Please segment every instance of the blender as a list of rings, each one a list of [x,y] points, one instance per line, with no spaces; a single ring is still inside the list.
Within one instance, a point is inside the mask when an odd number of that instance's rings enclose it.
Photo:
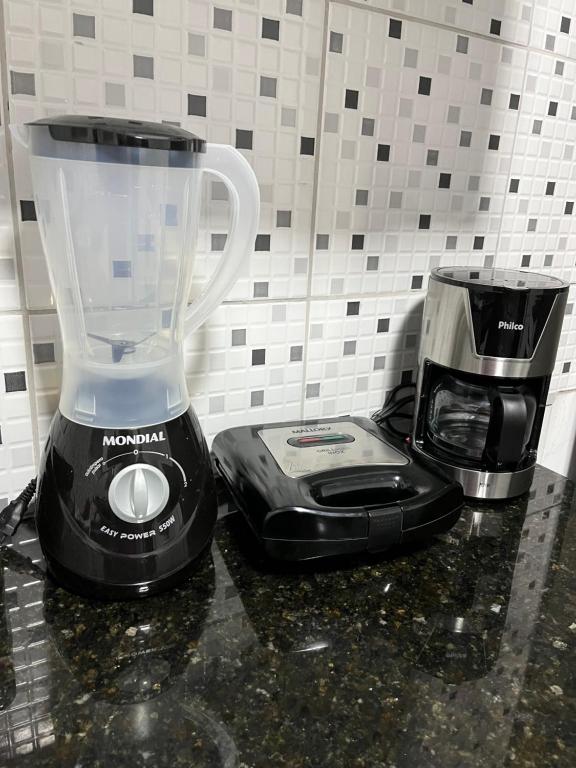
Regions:
[[[217,514],[216,495],[207,446],[187,393],[182,348],[184,337],[202,323],[230,290],[253,247],[259,212],[259,194],[256,179],[247,161],[232,146],[210,144],[174,125],[98,117],[64,116],[47,118],[13,128],[14,136],[28,148],[38,223],[62,334],[63,370],[60,400],[42,457],[38,477],[37,531],[49,571],[65,588],[95,597],[130,598],[154,594],[180,581],[209,546]],[[220,261],[203,293],[188,306],[201,192],[202,173],[214,173],[228,188],[233,209],[230,235]]]

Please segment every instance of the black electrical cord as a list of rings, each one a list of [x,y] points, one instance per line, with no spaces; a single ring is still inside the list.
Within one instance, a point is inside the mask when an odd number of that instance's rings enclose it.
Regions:
[[[415,394],[407,395],[403,397],[398,397],[402,390],[415,389],[416,384],[410,383],[408,384],[400,384],[393,388],[388,395],[382,408],[371,415],[371,418],[378,424],[382,426],[393,416],[411,418],[413,412],[405,413],[401,412],[404,407],[415,403]]]
[[[0,512],[0,546],[4,545],[8,539],[12,537],[20,524],[36,492],[36,478],[33,478],[20,494],[3,509]]]

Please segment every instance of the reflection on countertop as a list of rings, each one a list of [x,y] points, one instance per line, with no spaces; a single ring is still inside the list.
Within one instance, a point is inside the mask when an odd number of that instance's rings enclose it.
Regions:
[[[196,766],[203,768],[327,768],[490,768],[513,765],[519,768],[576,765],[576,695],[574,675],[576,628],[576,519],[572,512],[572,484],[554,473],[538,467],[531,494],[505,504],[468,504],[454,529],[423,547],[316,568],[273,567],[260,559],[239,513],[232,511],[220,518],[211,555],[182,588],[140,603],[91,603],[54,587],[20,553],[42,565],[34,529],[22,525],[14,548],[4,555],[0,625],[0,764],[10,766]]]

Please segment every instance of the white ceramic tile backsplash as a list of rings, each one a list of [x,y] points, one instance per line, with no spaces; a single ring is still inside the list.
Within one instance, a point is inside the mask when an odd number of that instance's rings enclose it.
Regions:
[[[187,343],[186,362],[193,402],[208,436],[231,424],[375,411],[390,387],[413,376],[416,364],[420,314],[430,268],[454,263],[496,265],[550,272],[576,284],[576,11],[571,0],[208,0],[5,0],[1,50],[3,125],[61,113],[88,113],[177,122],[209,140],[235,144],[255,168],[263,201],[258,234],[250,264],[223,306]],[[0,142],[0,333],[3,388],[0,394],[0,500],[15,492],[31,475],[58,399],[62,352],[33,206],[29,173],[24,150],[3,133]],[[228,203],[222,184],[206,179],[193,293],[217,266],[227,229]],[[576,391],[576,294],[572,288],[553,381],[554,419],[547,419],[548,432],[556,428],[562,392]],[[567,464],[555,443],[546,448],[547,462],[562,468]],[[571,455],[572,432],[564,452]]]

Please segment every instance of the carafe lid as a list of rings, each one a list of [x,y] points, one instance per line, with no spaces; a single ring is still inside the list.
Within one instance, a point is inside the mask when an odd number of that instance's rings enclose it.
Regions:
[[[489,290],[504,291],[508,290],[517,291],[551,291],[558,293],[568,291],[569,284],[550,275],[520,270],[497,268],[487,268],[456,266],[454,267],[440,267],[432,270],[431,277],[437,281],[470,288],[476,286]]]
[[[205,151],[205,141],[179,126],[169,123],[156,123],[132,119],[123,119],[97,116],[64,115],[40,119],[26,124],[30,131],[30,147],[33,155],[66,159],[129,164],[189,167],[196,165],[195,155]]]

